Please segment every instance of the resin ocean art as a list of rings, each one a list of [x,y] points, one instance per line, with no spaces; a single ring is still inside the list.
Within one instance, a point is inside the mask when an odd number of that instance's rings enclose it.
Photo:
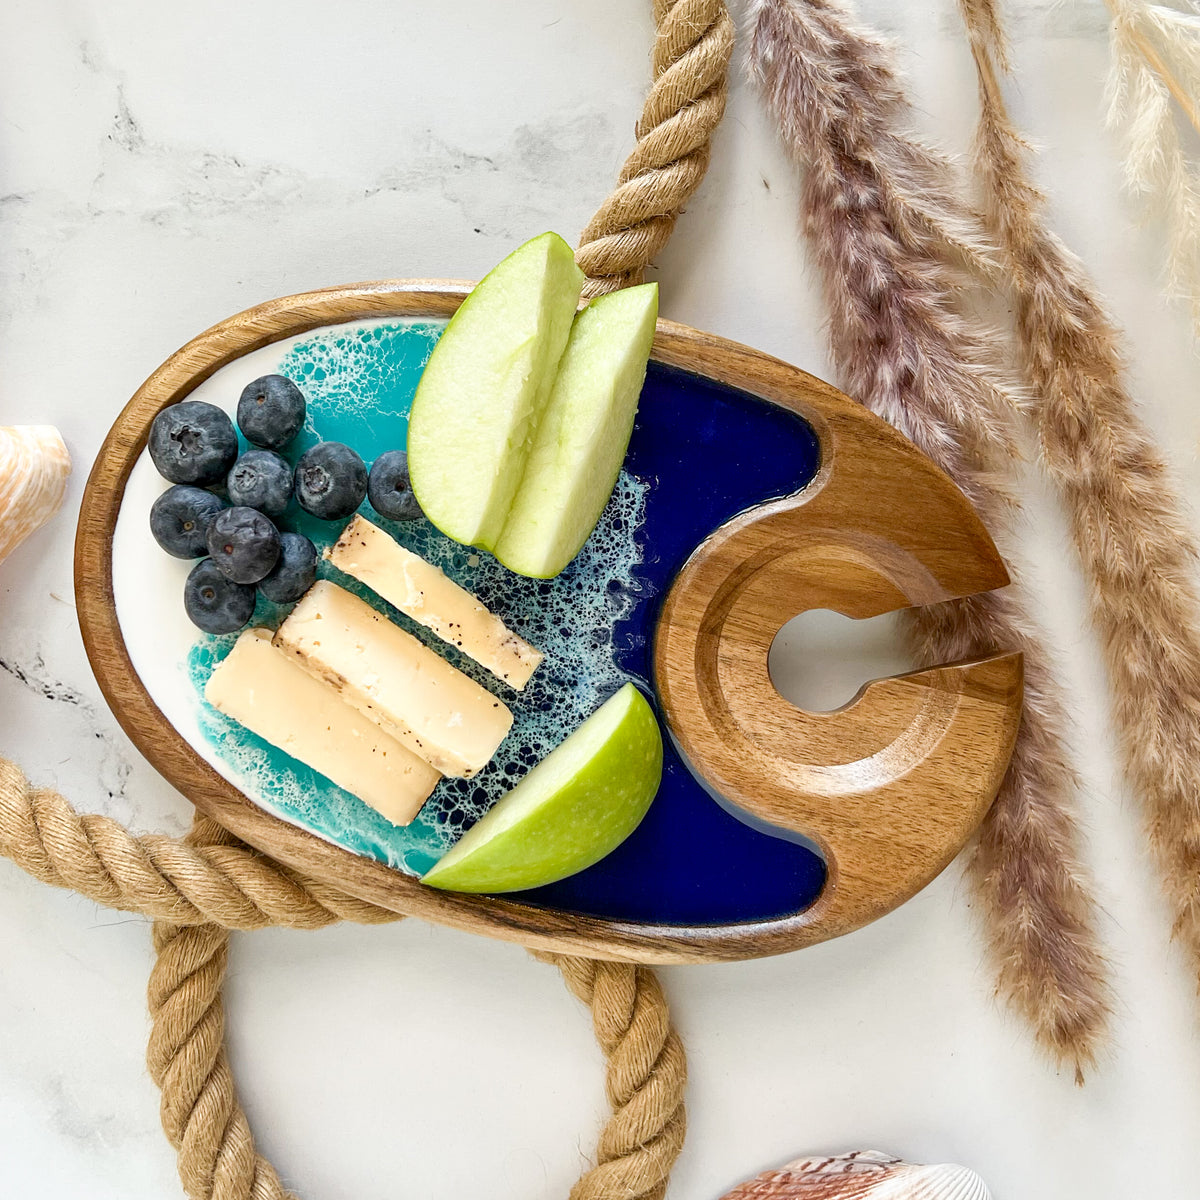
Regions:
[[[657,612],[672,578],[694,548],[717,526],[756,503],[795,492],[811,479],[818,465],[817,438],[801,418],[730,388],[651,362],[626,463],[610,504],[577,561],[552,581],[526,579],[445,537],[424,520],[390,523],[364,504],[368,516],[471,592],[545,653],[545,662],[524,692],[514,692],[452,647],[447,653],[453,664],[502,698],[514,712],[514,726],[491,765],[472,779],[444,779],[412,825],[395,827],[368,806],[204,703],[202,686],[236,639],[201,635],[187,660],[202,732],[246,792],[273,812],[349,849],[414,874],[426,871],[455,839],[622,683],[631,680],[653,697],[650,661]],[[722,809],[667,743],[662,787],[641,826],[617,850],[578,875],[510,898],[580,913],[635,921],[702,924],[764,919],[802,911],[817,896],[825,879],[822,860],[806,847],[753,829]],[[343,441],[357,447],[366,459],[405,444],[408,408],[425,363],[444,326],[438,321],[398,321],[321,329],[282,350],[275,370],[296,380],[308,398],[308,422],[288,454],[292,459],[320,440]],[[428,644],[429,632],[389,607],[374,594],[322,561],[320,573],[360,595]],[[325,550],[338,530],[299,512],[291,525]],[[274,626],[285,613],[261,600],[254,623]]]

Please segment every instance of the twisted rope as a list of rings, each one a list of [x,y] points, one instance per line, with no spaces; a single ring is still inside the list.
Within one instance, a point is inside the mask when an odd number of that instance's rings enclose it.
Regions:
[[[107,817],[78,814],[60,793],[32,787],[14,763],[0,758],[0,852],[42,882],[75,891],[101,904],[154,917],[153,936],[157,956],[147,992],[153,1025],[146,1062],[160,1093],[163,1130],[177,1152],[180,1181],[193,1200],[282,1200],[290,1196],[271,1165],[256,1153],[248,1121],[240,1106],[225,1049],[222,993],[231,929],[258,929],[273,925],[315,930],[343,920],[375,925],[402,919],[397,913],[367,903],[281,865],[241,843],[213,821],[198,815],[188,837],[136,836]],[[597,1038],[608,1060],[606,1090],[613,1114],[598,1139],[597,1165],[572,1188],[571,1200],[660,1200],[685,1135],[686,1060],[657,978],[645,967],[540,953],[535,957],[560,969],[570,990],[591,1008]]]
[[[571,1200],[659,1200],[665,1193],[670,1171],[683,1146],[687,1127],[682,1093],[686,1082],[686,1060],[681,1040],[670,1025],[668,1008],[657,977],[647,967],[538,953],[533,956],[557,966],[571,991],[592,1010],[595,1035],[607,1058],[606,1095],[613,1114],[600,1135],[596,1167],[582,1177],[571,1192]]]
[[[32,788],[17,765],[0,757],[0,852],[43,883],[76,891],[102,905],[151,916],[156,959],[147,989],[153,1025],[147,1053],[148,1070],[161,1092],[161,1122],[177,1154],[180,1180],[192,1200],[294,1200],[269,1162],[257,1153],[248,1120],[239,1102],[225,1047],[223,993],[230,931],[279,926],[314,930],[342,920],[377,925],[400,917],[281,865],[241,843],[214,822],[199,816],[187,838],[133,834],[109,817],[79,814],[57,791]],[[641,281],[645,268],[667,241],[680,212],[707,171],[711,134],[723,115],[734,29],[723,0],[653,0],[657,34],[652,58],[654,82],[637,126],[637,144],[621,171],[619,182],[584,231],[577,257],[593,296]],[[599,1138],[595,1166],[572,1187],[571,1200],[660,1200],[685,1137],[686,1059],[657,977],[646,967],[540,953],[534,956],[559,968],[569,989],[591,1009],[596,1037],[607,1059],[606,1092],[612,1113]]]
[[[622,167],[616,188],[601,205],[581,235],[576,260],[589,279],[584,294],[594,296],[641,282],[646,267],[667,243],[678,217],[707,171],[712,135],[723,115],[728,95],[727,75],[734,39],[733,23],[724,0],[653,0],[657,32],[652,54],[653,84],[636,127],[637,144]]]
[[[62,795],[47,789],[31,790],[22,772],[14,763],[0,758],[0,852],[43,883],[72,890],[106,906],[186,926],[211,922],[229,929],[250,930],[275,925],[315,930],[345,919],[367,925],[394,920],[396,915],[292,870],[231,839],[194,842],[155,834],[136,836],[108,817],[79,814]]]

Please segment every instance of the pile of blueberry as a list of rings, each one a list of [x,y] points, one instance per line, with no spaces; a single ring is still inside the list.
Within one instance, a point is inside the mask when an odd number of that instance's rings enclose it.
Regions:
[[[253,448],[240,455],[234,424],[223,410],[206,402],[184,401],[164,409],[152,422],[148,451],[158,472],[173,485],[152,506],[149,525],[156,541],[168,554],[185,559],[201,558],[188,576],[183,597],[188,616],[201,630],[218,635],[241,629],[255,612],[256,590],[275,603],[298,601],[316,579],[317,551],[312,541],[299,533],[282,531],[277,524],[294,498],[303,510],[324,520],[343,520],[352,515],[368,494],[374,508],[385,517],[406,521],[422,515],[410,486],[405,451],[389,451],[378,458],[369,473],[360,455],[340,442],[321,442],[303,454],[294,468],[280,453],[302,429],[306,413],[305,397],[293,381],[277,374],[254,379],[242,392],[237,409],[237,425]]]

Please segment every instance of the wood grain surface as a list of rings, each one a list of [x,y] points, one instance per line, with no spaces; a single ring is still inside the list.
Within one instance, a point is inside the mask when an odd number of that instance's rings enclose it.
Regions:
[[[440,892],[403,873],[336,847],[264,811],[218,774],[167,722],[135,672],[122,636],[113,599],[112,536],[129,472],[144,447],[153,418],[221,367],[263,345],[325,325],[381,317],[450,317],[472,285],[447,281],[380,281],[274,299],[225,320],[188,343],[155,371],[121,412],[98,454],[83,497],[75,551],[76,599],[83,639],[96,677],[120,724],[151,764],[199,808],[252,845],[278,860],[395,911],[544,949],[653,963],[742,959],[783,952],[844,933],[892,909],[944,869],[983,816],[1007,765],[1020,709],[1020,655],[1003,655],[871,683],[852,704],[831,714],[805,713],[784,702],[769,682],[765,655],[783,622],[807,608],[829,607],[857,617],[1005,585],[1008,577],[991,541],[961,493],[898,433],[833,388],[792,366],[721,338],[660,319],[653,358],[759,396],[805,416],[820,438],[822,463],[817,478],[799,495],[759,507],[722,527],[693,556],[669,593],[656,644],[656,679],[672,731],[688,757],[725,796],[758,817],[812,839],[826,856],[830,874],[819,900],[804,914],[724,927],[660,926],[586,917],[500,899]]]

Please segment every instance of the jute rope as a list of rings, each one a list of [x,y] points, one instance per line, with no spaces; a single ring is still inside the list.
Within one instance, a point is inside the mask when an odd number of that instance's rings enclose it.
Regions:
[[[723,115],[727,97],[727,72],[733,45],[734,28],[724,0],[652,0],[657,30],[652,56],[653,83],[636,128],[638,142],[622,168],[616,188],[601,205],[582,234],[576,260],[589,278],[585,293],[594,296],[642,281],[644,270],[668,241],[678,216],[704,176],[709,162],[711,136]]]
[[[277,926],[314,930],[342,920],[376,925],[400,917],[287,868],[239,842],[215,823],[199,815],[186,839],[134,834],[107,817],[81,814],[57,791],[33,788],[17,765],[0,757],[0,852],[40,881],[76,891],[101,904],[150,916],[157,959],[147,989],[153,1025],[146,1061],[160,1090],[163,1129],[177,1153],[180,1179],[192,1200],[282,1200],[290,1196],[272,1165],[257,1153],[247,1118],[240,1105],[225,1048],[222,991],[231,931]],[[653,0],[657,32],[653,55],[654,82],[637,126],[638,143],[625,163],[617,186],[587,226],[577,256],[591,296],[639,281],[707,169],[710,137],[724,111],[734,29],[723,0]],[[686,1060],[657,977],[646,967],[540,953],[534,956],[559,968],[569,989],[592,1010],[595,1035],[607,1058],[606,1091],[612,1114],[600,1135],[595,1165],[571,1189],[572,1200],[659,1200],[684,1141]]]

